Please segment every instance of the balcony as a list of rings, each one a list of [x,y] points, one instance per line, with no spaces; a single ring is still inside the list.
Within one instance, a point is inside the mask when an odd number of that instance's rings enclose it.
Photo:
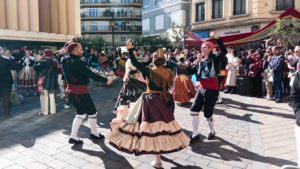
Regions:
[[[282,5],[276,6],[276,10],[279,11],[284,11],[288,9],[290,7],[296,8],[295,7],[295,5],[293,4],[289,4],[291,5]]]
[[[82,25],[81,30],[83,33],[92,32],[105,32],[109,33],[113,31],[113,27],[114,28],[114,32],[142,32],[142,26],[138,26],[134,25],[135,26],[127,25],[117,25],[113,26],[83,26]]]
[[[81,0],[80,2],[81,6],[99,6],[116,5],[122,5],[124,6],[132,4],[139,4],[137,5],[142,6],[143,2],[143,0]]]
[[[141,12],[122,11],[112,12],[108,10],[107,10],[103,12],[87,12],[81,13],[82,20],[83,19],[94,19],[103,18],[107,19],[107,17],[111,18],[112,20],[112,17],[116,18],[120,17],[121,18],[137,18],[141,19],[142,16]]]

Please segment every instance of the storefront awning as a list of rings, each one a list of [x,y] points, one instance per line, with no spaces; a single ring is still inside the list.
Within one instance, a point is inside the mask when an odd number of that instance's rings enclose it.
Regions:
[[[191,33],[189,38],[186,39],[184,43],[188,46],[191,47],[199,46],[199,48],[200,50],[202,43],[206,40],[198,36],[193,33]]]
[[[269,34],[274,26],[276,25],[276,20],[274,20],[267,25],[261,29],[256,31],[238,34],[226,36],[221,37],[226,47],[227,46],[236,46],[251,43],[265,39],[269,37]],[[300,22],[300,13],[293,8],[289,8],[285,11],[279,16],[276,18],[287,19],[294,19]],[[216,46],[216,44],[215,40],[211,39],[207,40],[210,41],[214,43]]]

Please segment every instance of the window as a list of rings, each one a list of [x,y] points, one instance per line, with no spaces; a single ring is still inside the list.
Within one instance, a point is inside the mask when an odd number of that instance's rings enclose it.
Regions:
[[[99,0],[89,0],[89,3],[92,4],[98,4],[99,2]]]
[[[279,11],[287,10],[289,7],[293,7],[293,9],[295,5],[294,2],[296,0],[276,0],[276,10]]]
[[[89,9],[89,17],[99,17],[99,10],[97,9]]]
[[[142,30],[145,31],[149,31],[150,29],[150,19],[149,18],[147,19],[142,20]]]
[[[197,4],[196,7],[196,22],[203,21],[205,20],[205,3],[200,3],[202,4]]]
[[[164,1],[162,0],[155,0],[156,4],[156,5],[162,3]]]
[[[234,0],[234,15],[246,14],[246,0]]]
[[[89,0],[89,3],[92,4],[98,4],[99,2],[99,0]]]
[[[165,24],[164,19],[164,14],[162,15],[155,16],[155,30],[160,30],[164,29],[164,22]]]
[[[126,36],[121,36],[121,41],[126,41]]]
[[[130,3],[130,0],[121,0],[121,3]]]
[[[223,0],[213,0],[213,8],[212,19],[222,18],[223,16]]]
[[[149,1],[151,0],[144,0],[143,3],[143,8],[145,8],[149,7]]]

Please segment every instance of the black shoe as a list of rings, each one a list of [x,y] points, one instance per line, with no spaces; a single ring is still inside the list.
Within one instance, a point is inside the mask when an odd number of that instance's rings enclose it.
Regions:
[[[191,144],[200,140],[201,139],[199,135],[198,133],[198,135],[192,138],[192,136],[190,136],[190,140],[191,138],[190,143]]]
[[[236,90],[234,89],[229,93],[232,94],[236,94]]]
[[[277,103],[281,103],[282,101],[282,100],[278,98],[275,102]]]
[[[216,104],[223,104],[223,101],[217,101]]]
[[[95,136],[94,134],[90,134],[90,138],[93,139],[101,140],[99,139],[105,139],[105,137],[99,133],[99,136]]]
[[[292,107],[291,103],[289,103],[288,106]]]
[[[76,144],[74,145],[79,144],[83,144],[83,141],[81,140],[76,140],[72,138],[70,138],[69,141],[70,144]]]
[[[225,89],[223,93],[227,93],[226,94],[230,93],[230,90],[227,89],[226,91]]]
[[[213,134],[211,133],[208,134],[207,139],[207,140],[211,140],[214,139],[215,135],[215,131]]]

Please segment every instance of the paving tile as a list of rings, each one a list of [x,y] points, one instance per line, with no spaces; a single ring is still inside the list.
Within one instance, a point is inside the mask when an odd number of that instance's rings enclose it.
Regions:
[[[47,149],[42,149],[41,152],[43,153],[51,156],[59,153],[60,151],[56,149],[52,148],[45,148]]]
[[[17,164],[16,164],[9,166],[4,169],[25,169],[25,167],[23,167]]]
[[[54,160],[56,159],[48,155],[44,154],[43,154],[41,155],[40,155],[34,158],[34,160],[38,161],[42,163],[46,163]]]
[[[219,162],[212,161],[208,166],[210,167],[224,169],[231,169],[234,167],[232,166],[221,163],[217,163]]]
[[[64,168],[68,166],[68,163],[64,162],[60,160],[55,160],[48,162],[45,164],[51,167],[56,169],[60,169]]]
[[[84,166],[80,168],[82,169],[106,169],[104,167],[91,163],[87,164]]]
[[[39,162],[35,162],[30,164],[24,167],[28,168],[26,169],[45,169],[49,168],[49,167]]]
[[[107,160],[107,159],[102,158],[95,156],[89,156],[91,157],[87,157],[85,160],[95,164],[99,164],[98,165],[103,163],[103,162]]]
[[[195,156],[191,156],[191,157],[187,159],[188,161],[199,164],[203,165],[207,165],[212,161],[204,158],[203,158]]]
[[[106,160],[108,161],[105,161],[103,165],[106,167],[104,168],[111,169],[119,169],[123,167],[124,167],[124,165],[110,160]]]
[[[13,161],[3,158],[0,158],[0,168],[4,168],[12,165],[15,164]]]
[[[14,160],[13,161],[18,164],[22,166],[25,166],[35,162],[36,160],[33,159],[25,156],[18,158]]]
[[[89,162],[86,161],[80,158],[74,157],[76,158],[73,158],[67,161],[66,162],[76,167],[80,167],[79,168],[89,163]]]
[[[32,149],[29,150],[21,153],[24,155],[28,157],[32,157],[31,158],[41,155],[42,153],[36,150]]]
[[[74,158],[75,157],[71,155],[63,152],[56,154],[53,156],[51,157],[53,157],[60,160],[65,161],[69,160],[70,159]]]
[[[4,157],[11,160],[21,157],[22,157],[22,154],[18,152],[13,151],[2,155]]]
[[[129,166],[134,168],[140,165],[142,162],[132,159],[128,158],[125,159],[123,159],[123,160],[119,162],[126,166]]]

